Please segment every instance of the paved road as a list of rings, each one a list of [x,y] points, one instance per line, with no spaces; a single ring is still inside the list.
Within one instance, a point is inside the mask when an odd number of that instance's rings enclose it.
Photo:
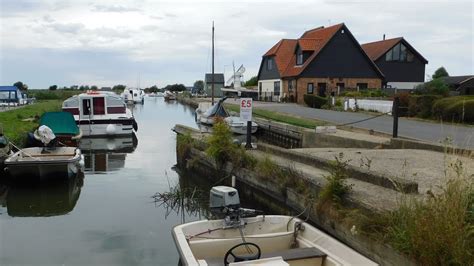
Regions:
[[[438,143],[447,137],[449,137],[453,140],[453,144],[459,147],[474,148],[474,127],[435,123],[413,120],[402,118],[399,121],[399,136],[421,140],[425,141]],[[257,102],[254,102],[254,106],[265,109],[300,116],[306,118],[322,120],[338,125],[357,121],[371,117],[372,115],[362,113],[342,112],[310,108],[294,104]],[[393,120],[392,116],[382,116],[377,118],[351,125],[358,128],[371,129],[381,132],[392,134]],[[228,103],[233,103],[233,100],[227,100]]]

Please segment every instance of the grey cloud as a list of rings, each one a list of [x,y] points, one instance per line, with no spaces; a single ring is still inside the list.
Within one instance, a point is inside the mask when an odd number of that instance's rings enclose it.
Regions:
[[[153,16],[155,15],[149,17],[152,19],[160,20],[165,19],[163,17],[159,16]]]
[[[176,14],[168,13],[163,14],[167,17],[171,18],[175,18],[178,16]]]
[[[50,17],[52,16],[46,15],[42,17],[44,18],[43,19],[44,21],[49,23],[54,22],[54,19],[52,18]]]
[[[131,35],[130,31],[122,29],[118,29],[102,27],[103,28],[99,28],[91,30],[92,33],[101,37],[110,38],[127,38],[131,37]]]
[[[125,12],[136,12],[141,11],[140,9],[132,7],[128,7],[116,5],[109,6],[101,5],[95,5],[92,11],[101,12],[120,12],[118,13]]]

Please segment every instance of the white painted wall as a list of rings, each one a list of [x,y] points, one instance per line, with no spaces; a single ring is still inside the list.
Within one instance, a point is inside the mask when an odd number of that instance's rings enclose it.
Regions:
[[[264,95],[263,92],[272,93],[274,92],[274,82],[280,82],[280,96],[274,98],[275,101],[279,101],[282,96],[283,98],[283,82],[279,79],[273,79],[269,80],[259,80],[258,83],[258,89],[260,93],[259,87],[260,89],[260,85],[261,83],[262,91],[261,89],[262,95]]]
[[[392,87],[393,88],[401,89],[406,90],[410,90],[414,89],[417,85],[422,84],[424,83],[422,82],[388,82],[387,85]]]
[[[376,112],[384,113],[391,112],[393,103],[393,101],[381,100],[368,100],[358,99],[357,102],[358,108],[361,108],[368,111],[378,111]],[[355,99],[349,99],[348,102],[348,108],[355,110]]]

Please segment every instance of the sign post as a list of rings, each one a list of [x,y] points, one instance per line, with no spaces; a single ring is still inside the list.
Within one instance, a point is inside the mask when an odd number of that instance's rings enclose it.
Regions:
[[[252,98],[241,98],[240,101],[240,119],[247,122],[247,133],[245,149],[250,149],[252,148],[251,141],[252,119],[252,109],[253,105]]]

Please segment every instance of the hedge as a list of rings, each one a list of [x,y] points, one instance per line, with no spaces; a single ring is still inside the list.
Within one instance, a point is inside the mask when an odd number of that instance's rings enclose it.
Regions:
[[[304,97],[304,102],[305,102],[307,106],[314,108],[320,108],[328,103],[328,98],[324,97],[317,96],[315,95],[311,95],[305,94]]]
[[[432,112],[434,117],[439,118],[445,121],[454,122],[463,122],[474,123],[474,96],[457,96],[453,97],[450,97],[437,100],[433,105]]]
[[[441,99],[443,97],[439,95],[410,95],[408,98],[408,104],[407,115],[410,116],[415,116],[423,118],[428,118],[432,116],[432,111],[433,103],[437,100]]]

